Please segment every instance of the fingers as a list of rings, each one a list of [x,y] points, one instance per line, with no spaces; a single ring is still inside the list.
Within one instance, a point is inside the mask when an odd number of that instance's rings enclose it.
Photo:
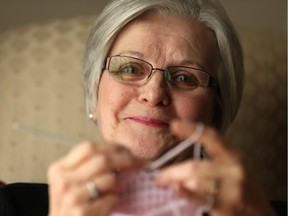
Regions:
[[[116,196],[112,194],[107,194],[107,195],[98,200],[93,203],[86,215],[103,215],[107,216],[112,207],[118,200],[118,196]],[[81,215],[80,213],[79,215]]]
[[[156,179],[156,184],[159,186],[173,186],[179,195],[189,200],[194,204],[204,205],[207,201],[207,199],[212,197],[215,201],[213,208],[225,207],[227,205],[234,206],[238,204],[242,197],[241,191],[243,191],[244,187],[243,181],[244,173],[235,174],[235,167],[242,166],[239,164],[232,164],[221,161],[217,162],[209,160],[197,161],[189,160],[185,162],[173,165],[162,170]]]
[[[106,214],[118,198],[117,183],[115,172],[115,170],[121,169],[125,169],[142,166],[144,161],[135,157],[125,148],[121,146],[112,144],[98,145],[91,142],[85,142],[75,147],[65,156],[51,165],[48,170],[49,196],[50,210],[54,213],[49,215],[91,215],[91,213],[97,209],[97,215],[101,216]],[[92,187],[87,187],[88,181]]]
[[[58,161],[55,162],[63,166],[63,168],[72,168],[83,161],[84,160],[91,155],[93,155],[94,154],[96,150],[95,143],[88,141],[86,141],[76,146],[69,151],[67,155],[66,155]]]
[[[97,156],[105,154],[109,155],[108,153],[116,154],[120,154],[128,156],[132,156],[129,150],[121,145],[109,144],[108,143],[104,145],[98,145],[90,141],[86,141],[71,149],[66,156],[59,160],[58,163],[62,165],[64,169],[65,168],[73,168],[78,165],[82,163],[83,161],[92,156],[99,155]],[[102,158],[103,161],[107,158]],[[99,159],[99,162],[101,162],[101,159]]]
[[[112,173],[105,173],[100,176],[95,178],[92,180],[99,192],[100,196],[103,194],[113,193],[117,193],[118,192],[116,175]],[[87,194],[87,189],[85,188],[86,189],[85,191]],[[83,194],[85,194],[84,192]]]
[[[203,199],[212,193],[214,193],[211,188],[211,182],[219,179],[222,174],[226,172],[225,170],[221,170],[221,167],[219,168],[214,164],[209,161],[195,161],[189,160],[187,161],[167,168],[161,171],[160,175],[156,179],[156,184],[162,186],[166,186],[174,184],[180,185],[183,191],[189,191],[190,195],[200,197]],[[216,172],[206,172],[210,170],[214,170]]]
[[[94,215],[105,216],[108,214],[112,207],[118,201],[118,197],[116,195],[112,194],[108,194],[92,202],[85,202],[80,205],[79,204],[78,200],[74,200],[72,199],[78,196],[68,196],[72,198],[64,200],[59,204],[58,208],[49,208],[49,216],[67,215],[72,216],[89,216]]]
[[[211,156],[211,160],[195,160],[191,159],[178,164],[174,164],[160,171],[160,173],[156,179],[156,183],[161,186],[172,186],[180,195],[185,197],[195,203],[206,203],[207,199],[213,197],[213,203],[212,212],[218,211],[229,212],[227,215],[231,215],[230,209],[237,209],[240,205],[244,206],[250,195],[255,197],[255,191],[251,185],[251,181],[246,170],[245,165],[241,156],[225,142],[224,138],[215,130],[210,127],[205,126],[203,132],[200,137],[199,141],[207,153]],[[171,132],[182,139],[184,139],[190,136],[194,133],[197,124],[181,121],[174,121],[171,125]]]
[[[188,160],[188,161],[171,166],[166,168],[162,170],[160,175],[157,177],[157,181],[156,182],[163,185],[169,184],[169,182],[182,181],[188,179],[194,179],[200,176],[200,177],[205,178],[215,177],[215,176],[214,172],[207,173],[207,170],[211,170],[215,167],[208,161],[196,161]],[[189,172],[183,172],[183,170],[189,170]]]
[[[211,128],[207,126],[205,126],[201,136],[200,135],[199,141],[209,155],[214,158],[222,158],[227,156],[231,154],[232,152],[231,148],[227,145],[223,138],[216,130]],[[177,136],[183,139],[187,138],[188,137],[192,135],[195,130],[197,124],[195,123],[187,122],[178,120],[171,122],[171,131]]]
[[[96,200],[101,199],[107,195],[111,195],[112,194],[117,195],[116,176],[110,173],[106,173],[108,174],[101,175],[101,176],[89,181],[89,183],[92,182],[95,186],[97,189],[98,194],[99,192],[99,198],[98,196]],[[93,201],[95,200],[91,199],[91,195],[89,190],[87,187],[87,182],[84,183],[80,184],[75,184],[70,188],[66,190],[66,193],[70,192],[68,197],[67,195],[67,199],[69,199],[65,201],[70,205],[76,204],[79,203],[85,203],[89,201]]]
[[[140,166],[143,164],[143,161],[136,158],[131,154],[127,151],[114,152],[108,151],[98,151],[93,155],[89,157],[88,157],[76,166],[76,164],[73,170],[71,178],[75,175],[78,176],[78,180],[82,182],[87,180],[93,178],[93,176],[99,175],[108,172],[112,172],[116,170],[126,168],[130,168]]]
[[[126,168],[130,168],[140,166],[143,164],[143,160],[136,158],[127,150],[120,146],[112,145],[107,145],[106,148],[103,146],[98,146],[92,143],[85,142],[77,146],[73,149],[65,156],[60,160],[54,163],[49,167],[48,174],[48,181],[52,183],[55,182],[55,179],[67,180],[59,182],[66,182],[68,185],[73,184],[81,183],[91,179],[98,175],[109,172],[113,172],[118,169]],[[63,187],[67,187],[67,185],[60,185],[58,182],[57,184]]]
[[[173,187],[175,192],[180,196],[185,198],[191,202],[195,205],[201,206],[205,205],[207,201],[207,197],[211,195],[207,193],[207,188],[203,187],[204,184],[199,185],[202,186],[199,188],[198,186],[197,190],[192,190],[193,187],[190,187],[187,183],[187,185],[178,184],[174,184]],[[206,183],[207,185],[209,184],[207,183]]]

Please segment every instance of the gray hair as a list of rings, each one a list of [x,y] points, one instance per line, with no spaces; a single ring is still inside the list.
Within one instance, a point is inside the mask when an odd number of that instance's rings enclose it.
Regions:
[[[214,124],[220,130],[224,131],[233,121],[237,113],[242,97],[244,75],[243,58],[242,49],[239,41],[231,22],[222,6],[215,0],[114,0],[106,7],[97,19],[91,30],[87,44],[86,55],[84,61],[84,83],[86,98],[86,105],[87,113],[93,113],[96,107],[98,91],[98,87],[103,69],[103,65],[114,40],[123,27],[142,14],[150,11],[160,13],[166,13],[176,15],[180,17],[189,17],[205,26],[212,31],[216,40],[218,46],[220,57],[217,74],[217,81],[219,85],[217,103],[217,112],[215,115]]]

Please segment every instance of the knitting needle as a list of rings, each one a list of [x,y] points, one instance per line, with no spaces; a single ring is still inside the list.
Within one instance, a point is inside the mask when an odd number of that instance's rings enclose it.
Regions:
[[[180,143],[173,148],[168,151],[160,157],[154,161],[149,163],[147,167],[148,169],[153,170],[160,168],[163,165],[170,160],[174,158],[189,147],[193,145],[194,145],[194,149],[193,158],[196,159],[200,159],[201,157],[201,146],[198,142],[203,132],[204,126],[203,124],[198,124],[196,127],[195,132],[189,137],[185,140]]]
[[[12,125],[12,127],[14,130],[18,130],[26,132],[34,135],[37,136],[43,137],[52,141],[63,144],[72,146],[73,144],[79,142],[74,139],[63,136],[56,134],[51,133],[41,130],[25,125],[18,122],[14,122]]]

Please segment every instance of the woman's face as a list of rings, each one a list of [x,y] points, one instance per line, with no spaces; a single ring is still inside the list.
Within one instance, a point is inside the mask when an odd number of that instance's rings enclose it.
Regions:
[[[200,121],[208,124],[212,123],[215,108],[215,91],[211,88],[204,88],[200,87],[188,92],[180,92],[174,90],[166,84],[163,71],[155,71],[152,77],[147,83],[140,86],[124,84],[116,80],[105,69],[100,82],[99,87],[97,108],[94,114],[104,139],[107,141],[120,144],[126,146],[136,155],[140,157],[153,159],[178,142],[179,140],[172,136],[169,130],[169,123],[175,118],[196,122]],[[164,69],[170,66],[188,66],[200,68],[209,73],[215,77],[215,73],[218,59],[218,54],[215,40],[209,30],[196,22],[192,22],[184,19],[172,16],[168,16],[164,17],[156,14],[152,15],[150,14],[137,19],[126,26],[119,34],[115,41],[108,56],[119,55],[131,56],[142,59],[152,64],[154,68],[159,68]]]

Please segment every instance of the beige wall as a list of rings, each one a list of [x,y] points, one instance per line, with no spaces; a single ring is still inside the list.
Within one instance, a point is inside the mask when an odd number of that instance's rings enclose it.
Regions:
[[[21,131],[13,130],[12,125],[15,121],[49,132],[70,137],[76,140],[80,140],[88,138],[98,139],[97,129],[85,116],[82,87],[81,61],[88,31],[94,17],[103,7],[104,1],[51,0],[51,1],[28,0],[22,1],[12,0],[10,1],[0,1],[0,122],[0,178],[6,182],[25,181],[46,181],[46,170],[49,163],[58,158],[68,150],[69,146]],[[287,167],[286,131],[287,127],[287,93],[286,89],[287,83],[286,73],[287,69],[286,36],[286,2],[282,0],[261,0],[261,6],[258,0],[244,0],[238,1],[222,0],[224,4],[236,25],[244,50],[247,78],[243,102],[235,123],[228,132],[227,139],[244,153],[254,175],[270,197],[286,199]],[[92,16],[82,16],[92,14]]]
[[[76,0],[51,0],[47,1],[41,0],[0,0],[0,31],[15,26],[20,26],[24,24],[59,18],[69,18],[79,15],[93,15],[99,12],[109,0],[86,0],[82,1]],[[218,0],[223,4],[232,20],[235,24],[255,28],[264,28],[279,31],[285,31],[287,27],[287,1],[285,0]]]

